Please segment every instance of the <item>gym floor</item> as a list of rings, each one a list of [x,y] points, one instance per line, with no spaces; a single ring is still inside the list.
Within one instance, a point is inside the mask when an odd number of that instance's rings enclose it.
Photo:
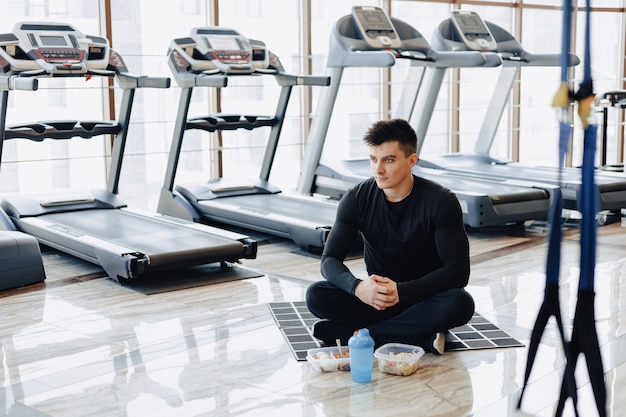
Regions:
[[[241,267],[257,272],[259,276],[147,295],[106,277],[100,268],[46,247],[42,249],[47,276],[46,282],[0,293],[2,376],[1,413],[8,416],[32,417],[259,416],[418,416],[554,416],[565,361],[554,320],[548,323],[519,413],[516,408],[526,366],[529,337],[543,297],[547,247],[545,225],[532,223],[529,227],[470,232],[472,272],[468,289],[475,298],[477,312],[527,346],[452,352],[439,356],[425,354],[417,372],[405,378],[374,371],[371,384],[352,384],[349,372],[316,373],[306,361],[297,361],[272,317],[267,303],[302,300],[309,283],[320,279],[318,255],[303,252],[290,241],[266,236],[253,236],[259,240],[258,258],[242,261]],[[608,416],[626,415],[626,338],[625,334],[626,306],[626,234],[619,221],[598,228],[596,280],[596,322],[606,379]],[[562,314],[569,336],[576,299],[580,253],[577,227],[565,227],[560,291]],[[580,415],[597,415],[584,358],[580,359],[576,370]],[[361,258],[357,256],[347,262],[357,274],[365,274]],[[564,415],[575,415],[569,401]],[[174,282],[180,274],[172,271],[171,278]]]

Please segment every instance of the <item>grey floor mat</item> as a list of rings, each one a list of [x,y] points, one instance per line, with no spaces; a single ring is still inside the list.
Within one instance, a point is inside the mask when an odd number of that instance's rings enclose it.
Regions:
[[[302,361],[306,360],[306,353],[308,349],[321,347],[321,341],[315,338],[310,331],[311,326],[317,319],[313,314],[309,312],[304,301],[295,302],[274,302],[267,304],[277,325],[283,334],[297,360]],[[495,348],[523,347],[524,345],[476,312],[471,320],[465,325],[450,330],[446,337],[446,351],[456,351]]]

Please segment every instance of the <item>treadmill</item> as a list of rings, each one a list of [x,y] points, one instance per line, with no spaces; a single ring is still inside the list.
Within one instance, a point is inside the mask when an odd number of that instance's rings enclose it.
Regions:
[[[528,181],[558,185],[558,167],[538,166],[493,158],[489,154],[499,124],[511,91],[521,68],[525,66],[556,67],[560,65],[561,54],[532,54],[523,49],[522,45],[506,30],[490,22],[485,22],[476,12],[455,10],[450,18],[441,23],[435,33],[432,43],[435,48],[444,51],[458,51],[485,50],[498,53],[502,58],[502,68],[491,99],[486,116],[480,129],[473,153],[455,153],[431,156],[418,162],[420,166],[453,172],[471,174],[489,178],[523,178]],[[618,211],[626,206],[626,176],[598,170],[594,176],[599,192],[599,211]],[[580,168],[566,167],[563,171],[561,184],[564,209],[578,210],[578,197],[582,181]],[[425,136],[429,120],[421,118],[418,130]],[[576,66],[580,61],[576,55],[570,53],[569,66]],[[433,82],[428,85],[431,91],[438,91],[442,83]],[[443,73],[444,69],[438,68],[433,70]]]
[[[179,105],[166,172],[157,210],[161,213],[209,224],[224,224],[262,232],[291,239],[304,251],[317,252],[323,248],[326,238],[335,219],[337,203],[325,198],[284,194],[278,187],[268,182],[293,86],[327,86],[330,78],[323,76],[301,76],[286,73],[278,57],[267,48],[264,42],[247,38],[234,29],[219,27],[199,27],[192,29],[188,37],[175,39],[171,42],[168,53],[168,64],[181,91]],[[271,129],[258,178],[243,180],[216,178],[203,183],[175,184],[177,169],[186,130],[197,129],[207,132],[218,132],[228,130],[245,131],[264,127]],[[261,77],[273,77],[281,89],[274,115],[214,114],[190,117],[188,113],[192,94],[195,87],[225,88],[229,80],[237,77]]]
[[[412,82],[407,85],[400,103],[398,117],[408,118],[415,104],[415,97],[421,86],[421,79],[415,76],[414,68],[484,66],[497,66],[501,62],[498,56],[473,51],[458,53],[435,51],[415,28],[397,18],[389,17],[382,8],[371,6],[354,6],[351,15],[346,15],[336,22],[331,32],[327,70],[331,78],[331,84],[319,101],[318,113],[313,119],[297,190],[302,193],[318,193],[339,199],[348,188],[372,175],[368,159],[333,160],[321,162],[321,157],[344,68],[355,67],[392,67],[398,59],[409,59],[411,63],[409,78]],[[417,166],[413,169],[416,175],[438,183],[455,193],[461,205],[464,223],[471,227],[495,226],[547,218],[549,208],[555,186],[543,184],[532,184],[512,179],[485,179],[469,174],[460,174]]]
[[[16,24],[12,33],[0,35],[0,59],[4,73],[21,81],[40,79],[48,77],[114,77],[123,91],[118,120],[98,121],[66,120],[36,122],[10,126],[6,126],[6,93],[0,118],[3,127],[0,144],[9,139],[26,139],[42,143],[45,139],[62,140],[78,137],[88,139],[102,135],[115,135],[106,190],[69,191],[52,195],[36,196],[16,195],[3,197],[1,205],[17,229],[33,236],[41,243],[101,266],[110,277],[118,281],[129,280],[164,271],[216,262],[236,262],[243,258],[256,258],[256,242],[245,236],[167,216],[147,213],[127,207],[118,194],[118,186],[135,90],[139,88],[169,88],[170,79],[134,75],[129,72],[121,56],[110,48],[105,38],[83,34],[71,25],[63,23],[23,22]]]

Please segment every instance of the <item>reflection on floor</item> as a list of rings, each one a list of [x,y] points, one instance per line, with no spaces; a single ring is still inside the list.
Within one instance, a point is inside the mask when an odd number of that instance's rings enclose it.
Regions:
[[[304,299],[307,284],[319,279],[319,257],[302,254],[291,242],[270,238],[260,244],[258,259],[243,261],[243,266],[265,273],[261,276],[149,295],[130,290],[103,276],[100,268],[44,248],[47,282],[0,293],[2,362],[1,415],[26,417],[250,416],[416,416],[523,416],[515,410],[526,363],[526,347],[448,352],[442,356],[424,355],[419,371],[406,378],[374,372],[372,384],[354,384],[348,372],[316,373],[307,362],[297,361],[271,315],[266,303]],[[481,315],[526,345],[543,296],[546,247],[545,234],[539,229],[525,233],[471,233],[472,273],[469,290]],[[596,282],[596,323],[603,358],[610,416],[626,415],[626,338],[622,318],[626,318],[626,280],[626,229],[617,223],[599,228]],[[565,360],[553,322],[542,340],[522,408],[524,415],[550,416],[554,413]],[[566,231],[563,246],[561,300],[568,335],[577,295],[579,253],[578,234],[575,228]],[[578,361],[579,409],[582,416],[597,415],[583,359]],[[355,272],[364,275],[361,258],[348,261]],[[573,416],[572,406],[568,404],[565,415]]]

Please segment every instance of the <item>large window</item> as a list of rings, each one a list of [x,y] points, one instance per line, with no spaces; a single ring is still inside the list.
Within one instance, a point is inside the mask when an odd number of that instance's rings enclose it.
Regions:
[[[112,37],[113,48],[124,57],[130,70],[139,74],[172,78],[167,62],[168,47],[173,39],[187,37],[193,27],[209,26],[210,10],[203,1],[178,0],[161,3],[156,7],[154,2],[149,0],[133,1],[111,0]],[[172,138],[173,129],[178,109],[180,91],[172,79],[170,89],[141,89],[137,91],[128,141],[120,182],[120,194],[130,206],[154,210],[158,201],[159,190],[163,184],[168,152]],[[191,157],[181,158],[180,179],[185,181],[188,171],[197,172],[197,180],[202,181],[210,178],[211,155],[206,155],[205,150],[211,147],[211,140],[203,140],[198,131],[190,131],[184,148]],[[192,99],[192,112],[206,115],[209,111],[206,89],[196,89]],[[116,101],[119,102],[120,96],[116,94]]]
[[[561,42],[561,0],[488,1],[398,0],[304,0],[281,2],[262,0],[174,0],[157,4],[152,0],[125,1],[121,0],[8,0],[0,3],[0,33],[10,33],[16,22],[37,20],[69,23],[88,34],[111,37],[112,48],[122,55],[132,74],[172,77],[167,61],[168,46],[173,39],[187,36],[192,28],[216,24],[235,29],[250,38],[264,41],[289,73],[323,75],[326,71],[330,33],[335,23],[355,5],[375,5],[388,8],[391,14],[416,28],[429,42],[438,26],[455,7],[473,11],[517,36],[526,50],[538,54],[559,54]],[[28,193],[59,188],[100,188],[105,186],[112,138],[102,137],[91,140],[76,139],[38,143],[14,140],[4,143],[0,187],[2,193]],[[165,171],[175,121],[179,106],[180,89],[174,81],[169,89],[139,89],[136,94],[119,194],[131,206],[155,211]],[[555,67],[525,67],[520,70],[495,134],[490,151],[494,157],[516,159],[533,164],[556,165],[557,118],[550,104],[559,82],[559,70]],[[392,68],[345,68],[322,158],[362,158],[367,154],[360,137],[375,120],[396,116],[410,72],[409,62],[399,59]],[[473,150],[502,68],[447,70],[424,141],[422,155]],[[112,107],[117,113],[122,95],[119,88],[95,77],[88,81],[83,78],[43,79],[37,92],[10,91],[7,125],[49,120],[107,118]],[[229,131],[220,135],[187,130],[176,182],[203,182],[218,175],[234,178],[257,177],[270,129],[263,128],[250,131]],[[624,88],[624,0],[605,0],[592,15],[592,67],[596,93]],[[324,87],[294,87],[270,178],[282,191],[295,191],[307,135],[305,122],[317,116],[317,104]],[[195,88],[189,116],[204,115],[215,112],[269,115],[274,112],[280,89],[272,76],[234,78],[225,89]],[[610,109],[607,156],[610,163],[623,161],[623,118],[619,109]],[[571,164],[580,164],[583,129],[575,119]],[[574,50],[581,58],[583,53],[583,12],[577,11]],[[582,75],[581,65],[572,71],[577,86]],[[415,114],[411,122],[415,125],[421,115]]]
[[[161,7],[154,7],[154,2],[149,0],[134,2],[113,0],[113,41],[120,53],[134,58],[135,68],[149,74],[172,76],[166,63],[168,47],[173,39],[187,37],[193,28],[211,26],[217,23],[222,27],[232,28],[248,38],[262,41],[280,60],[287,72],[300,73],[298,2],[281,3],[253,0],[226,1],[219,4],[219,16],[214,16],[214,9],[209,2],[171,1]],[[167,91],[153,93],[143,101],[145,108],[135,113],[135,123],[142,126],[134,129],[123,171],[120,192],[126,200],[136,199],[137,204],[146,204],[145,193],[152,195],[147,201],[153,208],[157,201],[179,105],[180,89],[172,79],[172,87]],[[250,131],[242,130],[209,133],[198,130],[186,130],[176,178],[177,183],[195,182],[201,183],[219,175],[234,179],[255,178],[259,176],[261,160],[269,134],[268,127]],[[272,76],[251,76],[247,77],[231,77],[227,87],[222,89],[198,87],[193,90],[189,116],[202,116],[218,112],[232,114],[273,115],[281,88]],[[303,134],[300,129],[299,98],[300,90],[297,86],[293,90],[281,137],[281,143],[271,175],[271,180],[280,186],[293,187],[293,179],[297,177],[299,157]],[[134,191],[125,196],[128,189]],[[216,98],[219,94],[219,108]]]
[[[27,140],[11,140],[4,143],[0,176],[0,190],[4,193],[34,193],[52,189],[71,188],[103,188],[106,172],[104,137],[89,141],[76,138],[68,140],[47,141],[38,143]],[[102,80],[66,79],[40,79],[38,91],[10,91],[6,119],[7,127],[37,121],[101,119],[103,112],[103,96],[106,92]],[[101,31],[99,25],[97,0],[53,2],[43,1],[6,0],[0,4],[0,33],[11,33],[18,22],[36,21],[69,22],[84,33],[100,35]]]
[[[220,10],[219,22],[221,26],[233,28],[250,38],[263,41],[269,50],[276,55],[287,72],[293,74],[302,74],[299,30],[300,24],[298,2],[271,2],[259,0],[220,1]],[[235,113],[265,115],[273,115],[278,102],[281,88],[272,76],[236,78],[221,93],[222,110],[227,113]],[[300,111],[301,87],[294,87],[292,92],[280,137],[279,147],[271,173],[270,180],[282,189],[288,190],[293,187],[299,171],[299,163],[292,163],[300,158],[303,133],[300,128],[300,119],[305,116]],[[269,134],[269,128],[262,128],[251,131],[232,131],[223,133],[223,174],[229,178],[237,177],[252,178],[259,176],[261,162]]]
[[[327,135],[322,157],[332,159],[342,159],[363,156],[366,150],[362,144],[361,138],[366,129],[376,120],[381,118],[380,100],[381,82],[381,68],[346,68],[343,73],[341,86],[338,91]],[[314,67],[325,74],[329,74],[326,65],[329,52],[329,39],[335,23],[344,16],[350,14],[353,6],[358,5],[380,5],[380,1],[323,0],[312,2],[312,54],[315,60]],[[315,113],[320,113],[322,109],[314,108]]]

